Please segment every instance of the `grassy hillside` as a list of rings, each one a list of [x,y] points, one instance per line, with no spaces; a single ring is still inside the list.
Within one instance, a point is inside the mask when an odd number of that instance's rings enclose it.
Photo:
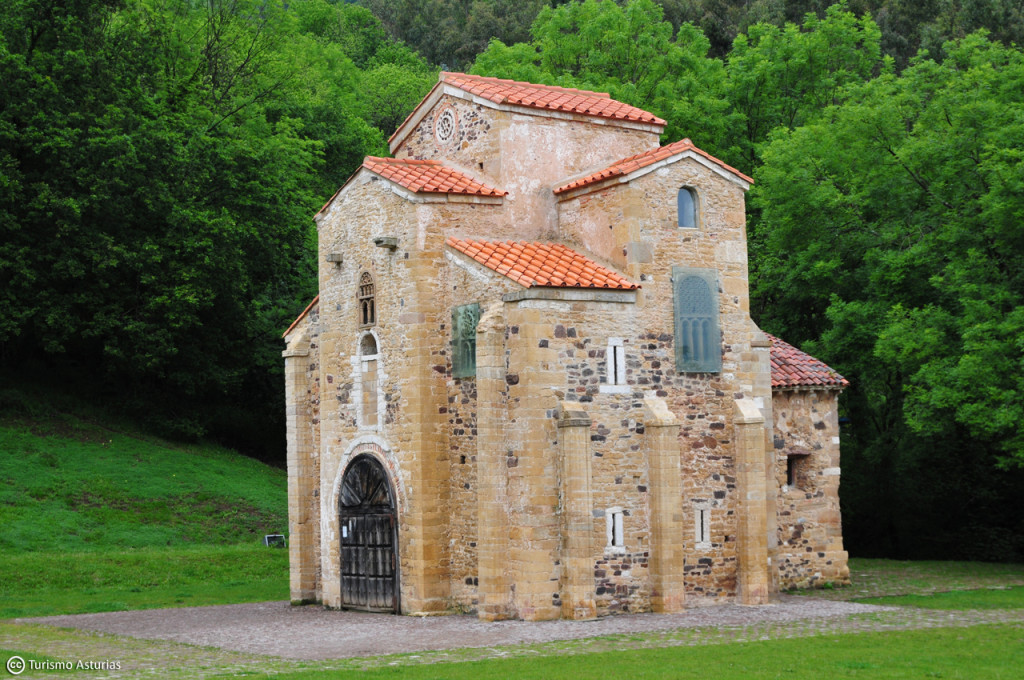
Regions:
[[[21,417],[0,419],[0,476],[6,481],[0,488],[0,551],[7,554],[36,551],[77,551],[183,545],[256,543],[266,533],[284,533],[287,527],[286,472],[212,445],[180,446],[129,431],[117,431],[70,416],[51,415],[41,419]]]
[[[70,416],[19,398],[17,411],[0,409],[0,553],[0,618],[24,616],[285,599],[288,595],[288,551],[262,547],[260,538],[267,533],[287,532],[286,473],[215,445],[181,445],[150,437],[107,416],[82,409]]]

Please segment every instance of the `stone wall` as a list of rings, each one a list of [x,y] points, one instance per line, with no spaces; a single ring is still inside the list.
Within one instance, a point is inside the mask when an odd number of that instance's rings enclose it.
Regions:
[[[443,242],[448,230],[467,223],[484,229],[497,220],[501,205],[453,202],[420,202],[394,190],[391,184],[364,170],[356,174],[319,218],[320,296],[323,400],[321,418],[323,459],[321,473],[322,532],[324,603],[334,607],[340,604],[336,493],[344,468],[361,444],[379,444],[384,466],[395,471],[396,492],[406,503],[399,508],[399,554],[401,573],[401,606],[403,612],[447,610],[451,602],[448,526],[451,467],[448,430],[446,365],[449,342],[446,329],[450,321]],[[378,421],[372,424],[362,412],[368,403],[362,381],[361,340],[368,332],[380,351],[376,358]],[[359,328],[357,286],[363,271],[371,272],[375,284],[376,322],[368,329]],[[399,242],[395,249],[376,246],[373,239],[392,236]],[[337,266],[326,260],[330,253],[342,254],[343,262]]]
[[[291,583],[291,598],[295,603],[322,601],[322,579],[320,555],[320,503],[319,499],[320,457],[320,393],[319,308],[315,304],[286,338],[287,348],[283,353],[286,364],[286,403],[288,423],[287,440],[289,487],[289,543]]]
[[[429,114],[395,153],[398,157],[444,158],[488,184],[511,192],[503,201],[412,195],[362,169],[318,218],[320,271],[318,357],[309,360],[309,381],[318,380],[319,465],[319,598],[329,606],[340,605],[337,505],[338,484],[347,462],[362,451],[378,457],[392,476],[398,502],[402,613],[479,609],[482,617],[538,619],[676,608],[706,604],[739,595],[740,489],[734,402],[750,399],[770,421],[772,412],[767,347],[749,315],[742,187],[688,158],[623,184],[555,199],[551,185],[657,144],[656,134],[564,119],[516,114],[446,97],[437,106],[453,108],[459,122],[454,139],[438,145]],[[633,301],[590,293],[571,299],[535,294],[444,246],[447,237],[502,239],[554,237],[615,267],[643,286]],[[716,269],[723,350],[722,372],[676,374],[673,342],[672,266]],[[451,309],[475,301],[482,309],[475,379],[451,377]],[[592,505],[590,519],[574,517],[572,527],[587,526],[591,554],[585,561],[593,599],[565,557],[566,506],[585,497]],[[663,545],[674,540],[684,576],[678,593],[654,593],[652,583],[675,587],[658,569],[652,546],[659,525]],[[661,498],[653,500],[646,398],[665,404],[659,469]],[[578,436],[586,420],[585,448],[574,439],[572,454],[588,456],[590,486],[567,495],[564,438]],[[698,186],[701,213],[697,230],[676,226],[676,193],[681,186]],[[359,328],[356,291],[361,273],[373,274],[377,321],[368,329]],[[361,347],[369,333],[376,348],[377,394],[368,397]],[[625,385],[608,379],[608,347],[613,340],[625,349]],[[674,489],[681,512],[657,526],[652,507],[666,508],[664,489]],[[609,511],[622,512],[623,544],[609,545],[607,522]],[[760,496],[761,511],[770,506],[768,548],[776,542],[774,499]],[[557,415],[568,406],[581,414],[573,427],[559,428]],[[375,246],[378,237],[396,237],[395,249]],[[663,465],[677,446],[679,468]],[[330,253],[343,256],[340,265],[327,260]],[[766,571],[763,559],[750,573]]]
[[[839,435],[837,411],[838,392],[834,390],[793,390],[776,392],[773,398],[774,426],[775,481],[779,490],[777,527],[779,544],[778,567],[780,588],[819,587],[827,583],[849,583],[848,556],[843,548],[839,499]],[[793,480],[788,479],[787,464],[791,465]]]
[[[507,224],[512,230],[508,236],[500,232],[487,234],[492,238],[548,239],[557,237],[557,210],[553,187],[567,178],[608,165],[618,160],[658,146],[658,133],[622,127],[613,121],[596,122],[592,120],[551,115],[538,111],[529,114],[495,109],[445,94],[415,129],[411,131],[394,153],[397,158],[438,159],[457,167],[480,181],[507,192]],[[457,127],[450,139],[442,143],[434,133],[435,119],[447,110],[453,111]]]

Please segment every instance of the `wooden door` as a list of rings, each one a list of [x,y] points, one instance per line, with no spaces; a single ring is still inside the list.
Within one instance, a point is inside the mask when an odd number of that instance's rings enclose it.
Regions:
[[[343,478],[340,503],[341,587],[343,607],[375,611],[398,612],[396,514],[389,481],[383,467],[374,458],[364,455],[356,458],[347,469]]]

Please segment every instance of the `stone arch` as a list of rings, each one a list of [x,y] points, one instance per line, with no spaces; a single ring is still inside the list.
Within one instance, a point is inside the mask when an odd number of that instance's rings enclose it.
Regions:
[[[374,435],[365,435],[352,440],[346,447],[340,458],[338,468],[333,481],[331,503],[335,509],[338,505],[342,480],[344,472],[352,460],[358,455],[367,454],[371,455],[378,459],[390,476],[395,496],[396,508],[400,519],[404,512],[407,496],[396,454],[384,438]]]
[[[339,468],[339,484],[334,496],[338,499],[335,508],[339,530],[337,534],[340,599],[339,603],[341,607],[373,611],[398,613],[400,609],[400,563],[399,559],[397,486],[394,482],[394,477],[370,446],[348,458],[345,465]]]

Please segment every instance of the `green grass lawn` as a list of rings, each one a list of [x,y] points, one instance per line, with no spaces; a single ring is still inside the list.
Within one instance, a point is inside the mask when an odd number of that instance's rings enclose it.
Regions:
[[[287,532],[287,480],[285,472],[214,445],[179,445],[144,435],[125,427],[116,431],[74,416],[50,413],[42,417],[4,417],[0,423],[0,532],[0,618],[288,599],[288,551],[262,547],[262,535]]]
[[[1013,587],[1011,588],[993,588],[981,590],[971,590],[940,592],[930,595],[917,595],[891,596],[872,598],[860,598],[853,600],[860,603],[894,606],[906,606],[929,609],[952,610],[981,609],[1024,609],[1024,587]]]
[[[0,474],[8,483],[0,488],[0,618],[278,600],[288,598],[288,552],[259,545],[265,533],[284,533],[287,524],[286,473],[218,447],[176,445],[122,428],[117,431],[75,417],[50,414],[46,419],[0,419]],[[900,632],[868,633],[669,647],[655,635],[636,634],[624,642],[610,637],[597,653],[572,640],[556,648],[533,646],[509,648],[509,658],[429,663],[415,655],[343,662],[346,670],[324,668],[334,662],[296,662],[285,660],[214,661],[203,673],[303,680],[315,678],[473,678],[577,678],[588,674],[637,678],[695,678],[712,674],[718,678],[1024,678],[1024,624],[1009,623]],[[807,596],[934,609],[1024,610],[1024,565],[851,560],[854,586],[811,593]],[[159,664],[167,657],[168,678],[177,676],[176,655],[193,648],[173,643],[98,637],[79,632],[0,623],[6,642],[0,650],[0,663],[15,654],[31,660],[61,659],[62,642],[73,641],[75,651],[149,650]]]
[[[253,602],[288,599],[288,551],[255,545],[232,546],[198,546],[61,553],[40,552],[0,556],[0,619],[8,618],[152,608]]]
[[[160,440],[111,431],[69,417],[32,424],[0,422],[0,476],[6,481],[0,488],[3,521],[0,525],[0,553],[103,550],[121,548],[257,542],[264,533],[284,533],[287,528],[287,481],[285,472],[219,447],[209,445],[177,446]]]
[[[623,677],[656,680],[711,677],[721,680],[776,678],[811,680],[849,678],[879,679],[922,678],[1018,680],[1024,670],[1024,628],[1007,625],[834,636],[701,646],[618,651],[589,654],[508,659],[335,671],[315,670],[260,676],[277,680],[349,679],[376,680],[399,678],[406,680],[481,680],[513,678],[520,680],[553,680],[592,677]]]

